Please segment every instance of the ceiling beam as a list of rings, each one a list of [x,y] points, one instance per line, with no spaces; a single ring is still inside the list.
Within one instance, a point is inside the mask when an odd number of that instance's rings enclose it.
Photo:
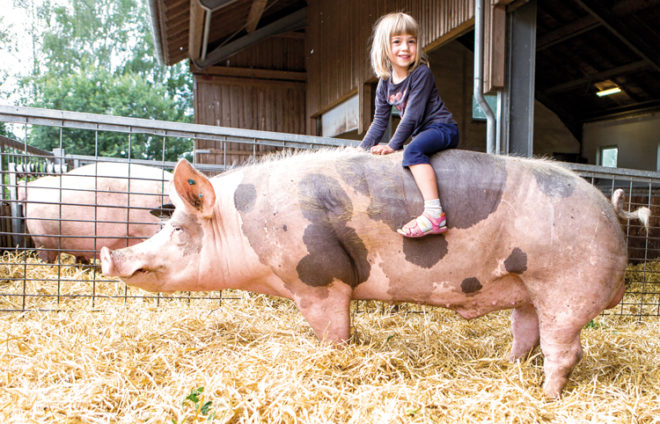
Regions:
[[[579,5],[594,17],[613,34],[641,58],[650,64],[656,71],[660,72],[660,51],[657,46],[660,44],[660,41],[655,34],[651,34],[647,31],[642,32],[642,28],[632,25],[625,25],[622,20],[599,0],[575,0]]]
[[[204,29],[205,15],[206,11],[202,7],[197,0],[190,0],[190,15],[188,33],[188,53],[193,62],[198,60],[202,55],[202,48]]]
[[[258,29],[236,40],[220,46],[215,49],[208,54],[205,59],[195,64],[198,68],[202,69],[215,64],[243,49],[255,43],[277,34],[284,32],[302,29],[306,26],[307,9],[303,8],[266,26]]]
[[[209,10],[213,11],[218,9],[229,5],[239,0],[195,0],[198,1],[201,6],[208,10]]]
[[[601,22],[590,13],[589,15],[566,24],[552,31],[547,32],[537,40],[537,51],[541,51],[554,45],[558,44],[601,26]],[[653,2],[657,2],[657,0],[651,2],[644,0],[623,0],[613,5],[612,10],[614,15],[620,18],[636,13],[651,7]]]
[[[249,33],[254,32],[258,24],[265,9],[268,0],[253,0],[249,13],[247,20],[246,27],[246,31]]]
[[[607,79],[615,76],[632,72],[645,67],[649,66],[647,62],[643,60],[640,60],[629,64],[609,69],[608,70],[588,75],[582,78],[569,81],[550,87],[544,90],[542,90],[545,95],[550,95],[568,91],[589,84]]]
[[[589,31],[601,25],[597,19],[590,15],[589,15],[567,24],[545,34],[537,40],[537,52],[538,52]]]

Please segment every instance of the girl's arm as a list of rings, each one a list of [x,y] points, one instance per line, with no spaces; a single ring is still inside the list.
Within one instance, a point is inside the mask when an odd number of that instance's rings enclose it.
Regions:
[[[424,66],[420,66],[418,74],[411,80],[408,97],[405,109],[404,115],[388,145],[394,150],[398,150],[402,148],[405,142],[413,132],[423,121],[426,108],[429,98],[435,85],[435,81],[432,73],[428,67]],[[413,75],[408,76],[413,78]]]
[[[386,84],[380,79],[376,91],[374,118],[367,132],[360,145],[361,148],[368,149],[380,142],[387,127],[391,112],[391,107],[386,100]]]

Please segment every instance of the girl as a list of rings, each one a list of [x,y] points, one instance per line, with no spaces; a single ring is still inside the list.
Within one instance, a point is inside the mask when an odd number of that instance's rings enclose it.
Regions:
[[[375,25],[371,53],[371,64],[379,79],[376,94],[376,107],[373,121],[361,144],[362,148],[369,149],[373,154],[384,155],[402,149],[405,141],[412,135],[413,139],[404,151],[402,166],[409,168],[424,199],[424,212],[396,231],[406,237],[420,237],[430,234],[440,234],[447,230],[445,217],[440,204],[435,172],[430,164],[430,156],[442,150],[456,147],[458,143],[458,127],[451,114],[438,94],[433,75],[427,65],[422,63],[422,53],[418,51],[418,24],[412,17],[404,13],[391,13],[380,18]],[[394,134],[388,144],[378,145],[388,124],[392,106],[398,110],[402,118]]]

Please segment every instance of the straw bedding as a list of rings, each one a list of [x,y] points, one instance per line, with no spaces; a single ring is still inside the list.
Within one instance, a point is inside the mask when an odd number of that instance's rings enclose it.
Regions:
[[[542,397],[543,359],[537,349],[524,363],[508,363],[505,358],[511,343],[508,310],[468,322],[445,309],[405,305],[394,308],[378,303],[359,303],[354,317],[353,341],[342,350],[320,344],[290,301],[233,291],[231,300],[166,301],[156,308],[152,301],[109,299],[96,309],[62,298],[59,312],[8,313],[0,315],[0,422],[7,423],[173,423],[223,423],[284,422],[319,423],[430,423],[458,422],[477,423],[583,422],[660,423],[660,322],[654,317],[637,323],[632,317],[600,316],[582,332],[585,356],[574,372],[561,400],[551,403]],[[74,267],[58,271],[74,281],[61,284],[60,291],[90,290],[84,278],[92,268]],[[120,282],[97,284],[97,293],[124,292]],[[0,293],[9,293],[17,283],[0,274]],[[3,273],[21,273],[2,264]],[[43,283],[42,291],[47,291],[49,282]],[[1,302],[17,302],[2,297]]]

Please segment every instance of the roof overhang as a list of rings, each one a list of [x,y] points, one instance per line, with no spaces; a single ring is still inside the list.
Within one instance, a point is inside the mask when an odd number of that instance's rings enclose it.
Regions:
[[[188,57],[197,67],[202,69],[213,65],[245,48],[274,35],[304,29],[307,22],[306,1],[295,0],[149,0],[149,6],[156,58],[163,64],[172,65]]]

